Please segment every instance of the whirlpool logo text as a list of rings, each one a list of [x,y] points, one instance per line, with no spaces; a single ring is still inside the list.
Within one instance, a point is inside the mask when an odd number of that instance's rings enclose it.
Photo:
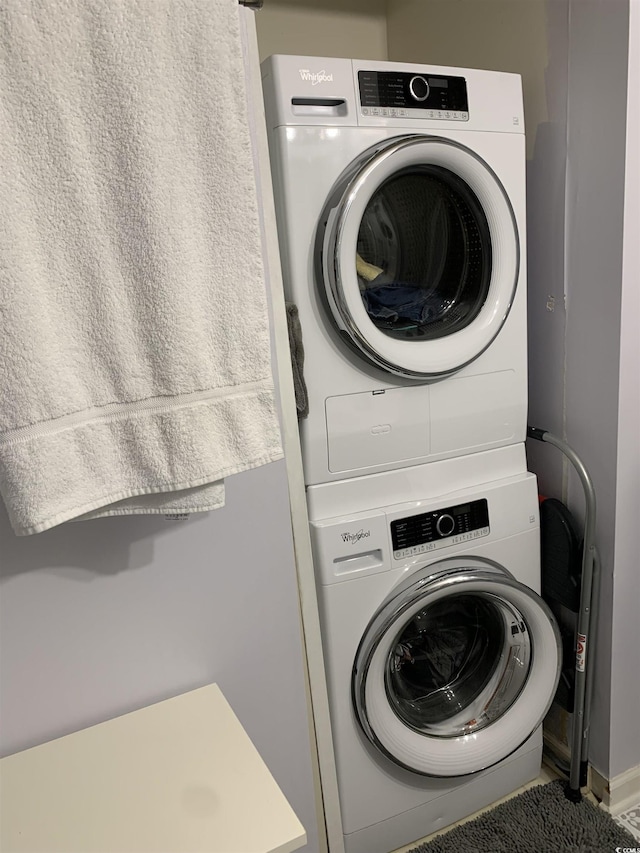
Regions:
[[[308,69],[299,69],[299,73],[303,81],[310,82],[314,86],[320,83],[327,82],[333,82],[333,74],[327,74],[324,69],[317,72],[312,72]]]
[[[355,533],[349,532],[345,532],[341,534],[342,539],[344,543],[348,543],[354,545],[361,540],[370,536],[370,530],[361,529]]]

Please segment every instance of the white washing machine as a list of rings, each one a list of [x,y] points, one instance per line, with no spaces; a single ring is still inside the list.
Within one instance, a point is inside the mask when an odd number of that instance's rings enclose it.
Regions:
[[[386,853],[444,827],[510,793],[539,774],[542,749],[541,722],[554,696],[560,670],[560,638],[553,615],[539,596],[540,583],[538,502],[535,477],[524,470],[524,455],[518,447],[308,488],[308,493],[345,848],[348,853]],[[521,473],[513,474],[520,457]]]
[[[306,355],[305,369],[310,415],[300,423],[306,484],[316,484],[475,452],[524,441],[526,428],[525,145],[521,82],[516,74],[409,64],[312,57],[272,56],[262,64],[262,73],[286,296],[298,306]]]

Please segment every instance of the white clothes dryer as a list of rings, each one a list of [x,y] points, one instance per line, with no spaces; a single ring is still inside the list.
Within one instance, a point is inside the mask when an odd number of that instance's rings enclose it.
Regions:
[[[539,522],[536,478],[524,471],[488,483],[491,471],[513,471],[514,461],[507,449],[308,488],[330,709],[346,853],[386,853],[444,827],[496,801],[539,775],[542,747],[541,723],[557,688],[561,660],[560,637],[553,615],[540,597]]]
[[[312,57],[272,56],[262,64],[263,83],[286,298],[299,306],[310,414],[300,424],[306,483],[315,484],[451,457],[525,441],[527,403],[525,257],[525,140],[520,76],[514,74],[398,63]]]

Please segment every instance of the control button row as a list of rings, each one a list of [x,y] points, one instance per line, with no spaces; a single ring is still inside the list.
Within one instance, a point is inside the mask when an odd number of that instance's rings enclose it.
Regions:
[[[424,543],[420,545],[394,551],[393,554],[395,560],[404,559],[422,554],[441,548],[477,539],[486,536],[491,532],[489,526],[452,536],[445,539]]]
[[[362,116],[388,117],[415,118],[460,121],[468,121],[469,117],[468,112],[439,110],[423,110],[394,108],[362,107]]]
[[[483,527],[475,530],[463,533],[449,537],[446,541],[447,544],[456,544],[472,540],[483,537],[489,534],[491,528],[487,527]]]
[[[399,108],[379,108],[376,107],[372,108],[362,108],[362,114],[366,116],[393,117],[406,117],[410,114],[408,110]]]
[[[421,544],[421,545],[399,550],[394,552],[394,559],[400,559],[421,554],[434,550],[438,547],[438,543],[434,542],[429,542]]]

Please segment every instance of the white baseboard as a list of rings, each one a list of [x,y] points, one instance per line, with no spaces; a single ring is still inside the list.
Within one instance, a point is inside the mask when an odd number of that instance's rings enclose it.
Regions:
[[[640,802],[640,764],[609,780],[602,776],[595,768],[591,768],[591,786],[594,794],[601,801],[600,806],[614,816],[622,813]]]

